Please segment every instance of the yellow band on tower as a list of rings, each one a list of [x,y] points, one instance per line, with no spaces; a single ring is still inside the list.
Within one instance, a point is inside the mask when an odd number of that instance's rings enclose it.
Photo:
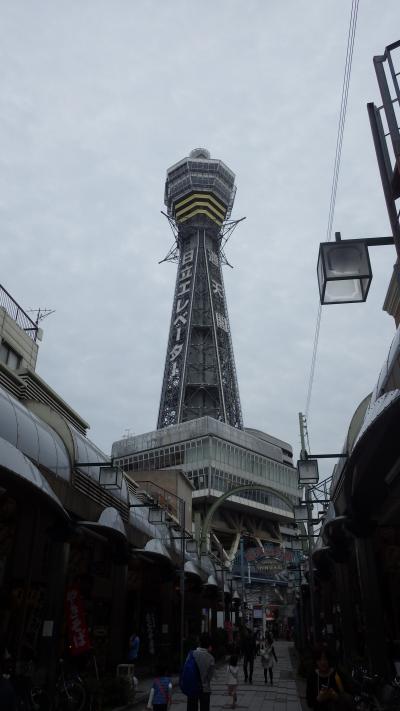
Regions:
[[[178,222],[184,222],[198,214],[203,214],[210,218],[215,223],[220,226],[223,222],[223,218],[218,218],[206,209],[196,208],[195,210],[182,218],[179,219]]]
[[[187,197],[181,200],[175,205],[175,209],[179,208],[193,199],[199,199],[206,198],[215,204],[221,211],[226,212],[226,206],[222,203],[217,200],[213,195],[207,192],[201,193],[193,193]]]
[[[183,222],[196,215],[197,214],[204,214],[214,221],[216,224],[221,225],[225,219],[227,209],[224,205],[214,198],[211,194],[205,192],[203,193],[194,193],[176,203],[174,208],[175,218],[178,222]]]

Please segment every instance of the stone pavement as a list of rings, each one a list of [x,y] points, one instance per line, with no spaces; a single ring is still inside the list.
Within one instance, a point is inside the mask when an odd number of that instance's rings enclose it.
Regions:
[[[278,640],[274,644],[278,662],[274,667],[274,685],[265,684],[260,658],[259,656],[255,660],[252,684],[244,683],[243,671],[240,667],[237,706],[238,711],[302,711],[305,707],[301,703],[296,682],[296,671],[292,665],[288,649],[294,645],[285,641]],[[231,707],[231,699],[227,694],[226,673],[224,665],[217,669],[212,684],[211,711],[220,711]],[[186,698],[176,686],[173,691],[173,703],[170,711],[186,711]],[[142,701],[135,704],[135,711],[144,711],[146,703]],[[301,683],[299,688],[304,689]]]

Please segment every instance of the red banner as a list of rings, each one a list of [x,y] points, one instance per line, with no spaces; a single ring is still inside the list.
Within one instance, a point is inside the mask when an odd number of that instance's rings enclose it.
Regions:
[[[225,620],[224,625],[224,627],[227,633],[228,637],[228,642],[232,642],[233,640],[233,626],[231,621],[227,620]]]
[[[68,588],[66,596],[66,604],[67,624],[70,647],[70,653],[75,656],[91,650],[91,645],[88,628],[86,623],[84,610],[81,596],[78,586]]]

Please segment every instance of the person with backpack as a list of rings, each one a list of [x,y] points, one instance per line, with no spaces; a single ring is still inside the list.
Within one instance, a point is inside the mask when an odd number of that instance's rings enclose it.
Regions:
[[[211,690],[210,683],[213,676],[215,665],[215,660],[211,653],[211,640],[208,634],[204,633],[200,636],[199,646],[195,650],[191,650],[188,655],[181,673],[180,684],[181,691],[187,696],[187,711],[209,711]]]
[[[265,646],[261,648],[261,663],[263,668],[264,674],[264,679],[265,683],[268,683],[268,679],[267,676],[269,671],[270,682],[273,686],[273,671],[274,661],[278,662],[273,643],[273,639],[271,636],[267,635],[265,642]]]
[[[167,711],[172,701],[172,680],[168,674],[167,665],[164,663],[160,662],[157,666],[156,670],[157,676],[154,680],[151,689],[147,705],[147,709],[153,709],[153,711]]]

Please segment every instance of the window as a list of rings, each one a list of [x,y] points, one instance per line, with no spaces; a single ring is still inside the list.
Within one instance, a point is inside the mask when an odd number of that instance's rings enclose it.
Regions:
[[[16,370],[20,365],[22,359],[20,355],[10,346],[3,340],[0,345],[0,361],[6,364],[10,368]]]

